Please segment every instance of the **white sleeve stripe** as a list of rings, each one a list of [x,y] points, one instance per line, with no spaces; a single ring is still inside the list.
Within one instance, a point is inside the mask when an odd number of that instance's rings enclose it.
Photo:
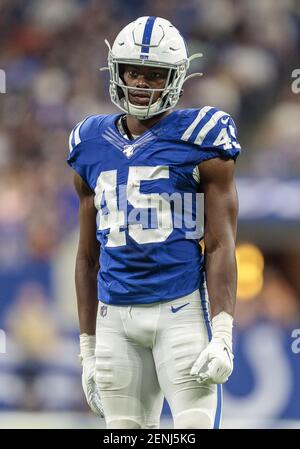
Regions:
[[[83,122],[84,121],[81,121],[76,128],[74,134],[75,146],[78,145],[81,141],[80,135],[79,133],[81,126]]]
[[[216,124],[219,119],[224,116],[228,116],[228,113],[219,110],[213,114],[208,122],[201,129],[196,138],[194,142],[196,144],[201,145],[203,141],[209,132]]]
[[[74,129],[73,129],[70,134],[69,139],[69,147],[70,153],[72,152],[74,148],[72,144],[73,137],[74,133]]]
[[[193,122],[191,124],[186,130],[181,137],[182,140],[187,141],[190,137],[198,124],[201,120],[206,114],[209,110],[213,109],[213,107],[207,106],[205,106],[199,111],[197,116]]]

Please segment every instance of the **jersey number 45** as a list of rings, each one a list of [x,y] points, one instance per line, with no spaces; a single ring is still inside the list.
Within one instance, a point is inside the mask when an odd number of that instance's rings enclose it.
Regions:
[[[131,166],[129,168],[127,184],[125,188],[127,200],[133,207],[139,210],[154,211],[156,215],[157,228],[144,229],[142,223],[127,223],[127,216],[125,221],[125,212],[118,209],[117,192],[117,170],[102,171],[98,178],[95,190],[95,206],[98,210],[98,230],[104,230],[109,229],[106,246],[111,247],[115,247],[126,245],[126,231],[119,228],[127,227],[129,236],[140,244],[162,242],[166,240],[173,231],[172,213],[170,203],[158,193],[153,193],[145,194],[140,192],[140,185],[141,181],[148,181],[169,178],[169,167],[165,166]],[[103,213],[103,196],[105,200],[107,213]],[[119,199],[120,197],[120,186],[119,187]]]

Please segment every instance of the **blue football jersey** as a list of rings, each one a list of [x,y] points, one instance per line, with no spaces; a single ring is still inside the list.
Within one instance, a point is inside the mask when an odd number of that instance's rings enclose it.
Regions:
[[[241,149],[236,137],[236,127],[230,115],[213,107],[206,106],[200,109],[189,109],[173,111],[136,139],[129,140],[122,136],[117,127],[117,122],[122,114],[89,116],[72,130],[69,140],[70,152],[68,162],[95,194],[95,206],[98,210],[97,219],[97,238],[100,243],[100,269],[98,275],[98,298],[105,303],[118,305],[141,304],[172,300],[188,294],[201,287],[203,268],[203,256],[199,242],[203,237],[203,227],[199,224],[197,208],[201,202],[199,181],[196,168],[201,162],[216,157],[236,159]]]

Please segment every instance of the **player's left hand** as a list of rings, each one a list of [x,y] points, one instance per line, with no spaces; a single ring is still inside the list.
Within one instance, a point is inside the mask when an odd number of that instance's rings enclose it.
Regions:
[[[227,381],[233,370],[232,338],[233,316],[225,311],[222,311],[212,319],[212,331],[213,337],[207,346],[200,354],[192,367],[190,374],[196,377],[196,380],[200,383],[224,384]]]
[[[207,383],[222,384],[226,382],[231,374],[233,369],[233,359],[234,357],[230,346],[226,344],[224,339],[217,337],[213,337],[207,347],[200,353],[191,370],[190,374],[196,377],[196,380],[200,383]]]

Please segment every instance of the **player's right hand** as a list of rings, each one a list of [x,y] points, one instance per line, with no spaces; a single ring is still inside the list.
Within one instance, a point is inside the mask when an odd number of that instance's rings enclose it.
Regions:
[[[80,355],[82,367],[82,385],[85,396],[88,404],[92,411],[97,415],[104,417],[104,413],[101,399],[100,395],[100,391],[95,381],[95,367],[96,363],[95,350],[95,336],[91,336],[86,334],[80,334],[80,347],[81,351]]]

